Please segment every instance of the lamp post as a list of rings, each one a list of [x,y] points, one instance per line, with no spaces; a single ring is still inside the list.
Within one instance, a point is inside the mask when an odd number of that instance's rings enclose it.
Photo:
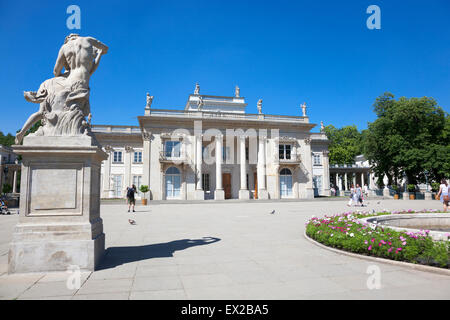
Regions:
[[[426,180],[426,184],[427,188],[426,191],[428,192],[429,191],[428,186],[428,174],[429,174],[428,170],[425,170],[424,173]]]
[[[404,191],[406,194],[407,190],[407,176],[405,172],[403,174],[404,184],[405,188],[404,186]]]
[[[404,191],[402,196],[403,198],[403,200],[407,200],[409,198],[409,194],[407,192],[407,176],[405,172],[403,172],[404,187]]]
[[[429,171],[428,170],[424,170],[424,176],[425,174],[427,188],[425,194],[425,200],[432,200],[432,193],[429,191],[428,180]]]

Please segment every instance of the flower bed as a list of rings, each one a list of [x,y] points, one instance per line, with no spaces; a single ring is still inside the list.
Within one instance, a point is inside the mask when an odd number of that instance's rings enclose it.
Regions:
[[[359,222],[360,218],[390,214],[438,212],[437,210],[418,211],[408,210],[409,211],[381,212],[377,213],[361,212],[348,212],[338,215],[330,216],[326,216],[322,218],[312,217],[306,224],[306,234],[311,238],[325,245],[355,253],[395,260],[441,267],[444,268],[449,268],[449,255],[450,241],[434,242],[428,235],[429,231],[426,230],[415,233],[411,232],[401,232],[395,231],[386,227],[375,226],[371,227],[368,223]]]

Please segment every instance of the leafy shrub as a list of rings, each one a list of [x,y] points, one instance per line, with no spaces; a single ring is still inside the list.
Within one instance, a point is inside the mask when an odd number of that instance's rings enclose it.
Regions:
[[[432,191],[434,192],[438,192],[440,187],[440,184],[437,182],[433,182],[431,183]]]
[[[416,188],[417,187],[413,184],[408,184],[407,187],[408,191],[411,192],[415,192]]]

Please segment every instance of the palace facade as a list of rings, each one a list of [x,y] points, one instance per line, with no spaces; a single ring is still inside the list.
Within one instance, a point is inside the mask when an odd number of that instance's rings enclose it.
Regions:
[[[197,84],[195,92],[188,97],[184,110],[164,110],[151,108],[152,97],[148,97],[144,115],[138,117],[139,126],[93,125],[92,130],[109,157],[101,166],[101,198],[121,198],[125,197],[127,187],[133,184],[137,186],[148,185],[150,190],[144,197],[155,200],[270,199],[292,198],[303,199],[330,195],[330,179],[328,155],[328,146],[329,142],[324,133],[315,133],[310,131],[317,125],[310,123],[304,104],[302,116],[267,115],[262,112],[262,99],[258,103],[258,113],[246,113],[247,104],[237,88],[234,96],[223,96],[201,95]],[[139,192],[138,197],[144,196]]]

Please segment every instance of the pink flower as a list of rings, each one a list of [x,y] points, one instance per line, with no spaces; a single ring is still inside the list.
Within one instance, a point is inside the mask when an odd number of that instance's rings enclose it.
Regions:
[[[389,253],[394,249],[392,247],[388,249],[388,253]]]
[[[375,238],[372,238],[371,241],[373,244],[375,242]]]
[[[371,244],[368,248],[368,251],[371,251],[372,250],[372,246]]]

